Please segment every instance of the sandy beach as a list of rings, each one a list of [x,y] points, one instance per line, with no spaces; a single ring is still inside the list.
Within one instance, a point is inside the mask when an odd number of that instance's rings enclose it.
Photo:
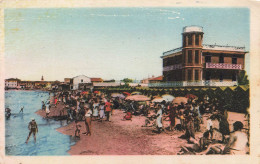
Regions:
[[[187,142],[185,139],[178,138],[185,133],[184,132],[176,131],[169,131],[167,130],[159,134],[154,133],[155,127],[141,127],[144,125],[146,117],[142,116],[133,116],[132,121],[122,121],[122,117],[126,114],[122,111],[118,109],[113,111],[111,122],[104,121],[102,122],[96,121],[92,121],[92,136],[87,136],[82,133],[86,132],[84,120],[80,122],[81,127],[81,135],[76,144],[72,146],[68,153],[72,155],[176,155]],[[228,120],[230,125],[230,129],[232,132],[232,125],[235,121],[239,120],[243,120],[246,129],[247,127],[247,123],[244,114],[229,112]],[[65,126],[57,129],[57,131],[63,134],[67,135],[74,136],[75,128],[75,123],[74,121]],[[56,108],[51,108],[50,118],[61,115],[59,112],[63,110],[64,105],[58,104]],[[201,124],[201,132],[196,132],[195,137],[197,138],[201,137],[206,128],[206,120],[208,116],[206,113],[203,117],[204,123],[205,124]],[[45,111],[39,110],[35,112],[45,118]],[[212,138],[217,139],[221,139],[221,136],[217,131]],[[163,123],[164,127],[168,127],[170,122],[166,119]],[[213,127],[218,128],[218,121],[213,121]],[[176,119],[177,125],[180,120]]]

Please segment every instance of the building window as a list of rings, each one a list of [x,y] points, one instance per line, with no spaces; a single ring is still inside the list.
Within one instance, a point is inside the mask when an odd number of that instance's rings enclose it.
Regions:
[[[188,45],[192,45],[192,35],[188,35]]]
[[[199,70],[195,70],[195,80],[198,81],[199,79]]]
[[[237,58],[233,57],[232,60],[232,64],[237,64]]]
[[[183,47],[187,46],[186,45],[186,37],[183,37]]]
[[[166,59],[163,59],[163,67],[167,66],[166,65]]]
[[[175,56],[174,63],[174,64],[178,64],[179,60],[178,62],[179,56]]]
[[[81,84],[83,81],[83,79],[81,79]]]
[[[188,50],[188,63],[192,63],[192,50]]]
[[[209,80],[210,80],[211,76],[210,78],[211,74],[208,70],[206,73],[206,78],[204,79]]]
[[[195,63],[198,64],[199,62],[199,50],[195,50]]]
[[[221,83],[223,80],[223,72],[220,72],[219,79]]]
[[[173,65],[175,63],[176,57],[176,56],[172,57],[170,59],[170,64],[168,65]]]
[[[199,45],[199,35],[195,35],[195,44],[198,45]]]
[[[207,63],[211,63],[211,56],[205,56],[205,62]]]
[[[224,59],[223,55],[220,55],[219,58],[219,63],[224,63]]]
[[[188,70],[188,81],[191,81],[192,79],[192,70]]]
[[[232,81],[237,81],[236,73],[233,73],[232,76]]]

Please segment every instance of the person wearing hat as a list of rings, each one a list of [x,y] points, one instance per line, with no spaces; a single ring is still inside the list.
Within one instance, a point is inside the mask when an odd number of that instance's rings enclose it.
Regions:
[[[158,105],[158,107],[156,115],[156,121],[158,132],[161,133],[163,126],[162,122],[162,118],[163,112],[162,114],[162,109],[161,105]]]
[[[36,142],[36,133],[38,133],[38,129],[37,124],[34,118],[33,117],[29,123],[28,127],[29,131],[30,131],[26,141],[26,145],[27,144],[32,133],[33,133],[34,137],[34,141]]]
[[[92,112],[89,107],[88,105],[84,105],[85,113],[85,121],[86,131],[85,135],[89,135],[90,137],[91,133],[91,120]]]

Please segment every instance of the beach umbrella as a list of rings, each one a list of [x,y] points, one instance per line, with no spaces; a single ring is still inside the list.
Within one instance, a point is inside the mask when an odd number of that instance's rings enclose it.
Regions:
[[[99,91],[94,91],[94,93],[99,94]]]
[[[182,104],[181,103],[182,101],[185,105],[188,101],[188,98],[184,97],[177,97],[173,99],[172,103]]]
[[[132,95],[125,98],[125,100],[139,101],[148,101],[151,99],[149,97],[142,95]]]
[[[143,93],[136,91],[134,92],[132,92],[131,95],[141,95]]]
[[[167,94],[166,94],[162,96],[163,100],[165,100],[167,102],[172,102],[175,97],[171,95]]]
[[[185,97],[189,99],[196,99],[199,98],[195,95],[191,94],[187,94]]]
[[[88,94],[88,91],[85,91],[80,94]]]
[[[161,97],[157,97],[153,99],[152,102],[157,102],[161,103],[164,99]]]
[[[115,97],[113,98],[118,97],[120,98],[123,99],[126,97],[122,94],[118,93],[113,93],[112,92],[111,97]]]
[[[124,92],[122,93],[128,96],[132,95],[131,94],[127,92]]]

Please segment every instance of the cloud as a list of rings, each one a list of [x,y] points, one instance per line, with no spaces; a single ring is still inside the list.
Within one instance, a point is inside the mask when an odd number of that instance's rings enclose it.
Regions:
[[[176,17],[169,17],[167,18],[171,20],[176,19],[180,19],[180,17],[178,16]],[[184,20],[184,18],[181,19]]]

